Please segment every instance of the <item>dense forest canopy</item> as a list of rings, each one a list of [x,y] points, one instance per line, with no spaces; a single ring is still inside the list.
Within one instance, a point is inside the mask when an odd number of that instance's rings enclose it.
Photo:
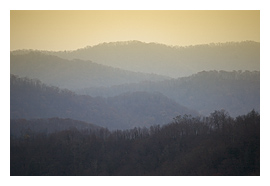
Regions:
[[[11,175],[113,175],[117,176],[124,175],[189,175],[240,175],[260,175],[260,115],[254,110],[245,115],[239,116],[235,118],[230,117],[226,111],[222,110],[213,112],[207,117],[194,117],[186,115],[175,117],[174,122],[161,126],[157,125],[146,128],[135,128],[127,130],[117,130],[112,132],[102,128],[95,130],[71,129],[48,134],[40,133],[30,133],[26,129],[20,137],[11,137]],[[34,122],[31,121],[16,121],[16,124],[26,125]],[[39,126],[39,121],[34,124]]]

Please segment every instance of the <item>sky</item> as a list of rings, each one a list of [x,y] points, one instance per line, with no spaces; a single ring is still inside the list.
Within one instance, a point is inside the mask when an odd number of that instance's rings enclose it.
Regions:
[[[138,40],[144,42],[154,42],[169,45],[174,45],[183,46],[223,42],[240,41],[250,40],[260,42],[260,10],[254,10],[194,10],[125,10],[69,10],[10,10],[10,50],[25,49],[50,50],[74,50],[88,46],[96,45],[100,43],[107,42]]]

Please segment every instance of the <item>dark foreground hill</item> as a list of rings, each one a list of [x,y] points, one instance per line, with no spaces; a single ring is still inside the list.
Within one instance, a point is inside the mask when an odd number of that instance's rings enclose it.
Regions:
[[[119,69],[95,63],[89,60],[88,61],[77,59],[69,60],[46,54],[36,51],[28,51],[20,53],[11,52],[10,63],[10,70],[11,74],[17,75],[21,77],[27,77],[33,79],[39,79],[44,83],[62,88],[66,88],[71,90],[83,88],[88,87],[93,87],[118,85],[126,83],[132,83],[144,81],[146,80],[151,81],[158,81],[166,79],[170,79],[168,77],[152,74],[139,73]]]
[[[11,74],[10,87],[10,113],[11,119],[18,119],[23,118],[27,119],[50,118],[54,117],[65,118],[69,118],[83,121],[111,129],[123,129],[132,128],[136,126],[149,126],[155,124],[164,124],[170,122],[176,115],[183,114],[191,114],[196,115],[196,112],[182,106],[159,93],[154,93],[138,92],[130,94],[126,94],[111,98],[93,97],[89,96],[77,95],[69,90],[65,90],[54,87],[48,86],[37,80],[33,80],[26,78],[19,78]]]
[[[155,92],[159,92],[171,99],[183,105],[198,111],[200,114],[207,115],[214,110],[226,109],[233,116],[244,114],[253,109],[260,111],[260,71],[203,71],[198,73],[197,73],[190,76],[176,79],[166,80],[158,82],[145,82],[115,86],[107,88],[88,88],[77,90],[77,93],[94,96],[102,96],[106,97],[111,96],[115,96],[126,92],[145,91],[150,93]]]
[[[227,176],[260,176],[260,117],[258,113],[252,111],[245,115],[232,118],[224,111],[215,111],[209,117],[201,118],[197,117],[181,116],[176,117],[175,121],[167,125],[161,126],[152,126],[149,128],[136,128],[128,130],[119,130],[111,132],[100,128],[97,132],[76,130],[68,130],[54,133],[47,135],[40,134],[34,135],[27,135],[20,138],[15,138],[11,137],[10,144],[10,176],[35,175],[68,176],[83,175],[92,176],[104,175],[123,176],[127,175],[134,176],[152,175],[159,176]]]

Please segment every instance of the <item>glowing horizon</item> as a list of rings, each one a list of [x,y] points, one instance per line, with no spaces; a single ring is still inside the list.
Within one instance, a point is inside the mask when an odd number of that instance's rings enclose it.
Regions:
[[[74,50],[88,46],[93,46],[102,43],[137,40],[142,42],[151,43],[151,42],[174,46],[185,46],[201,44],[231,42],[239,42],[248,40],[253,41],[260,42],[260,11],[256,10],[246,11],[248,10],[223,10],[215,11],[211,10],[207,11],[200,10],[194,11],[185,10],[181,11],[160,11],[152,10],[146,11],[142,10],[116,11],[117,10],[66,11],[62,10],[58,11],[48,11],[40,10],[38,11],[10,10],[10,50],[24,49],[51,50],[59,51],[60,50]]]

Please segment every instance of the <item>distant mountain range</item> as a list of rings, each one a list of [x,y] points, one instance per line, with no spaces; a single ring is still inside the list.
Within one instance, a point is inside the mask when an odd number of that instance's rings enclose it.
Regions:
[[[26,78],[19,78],[11,74],[10,87],[10,115],[11,119],[18,119],[23,118],[27,119],[50,118],[54,117],[75,119],[95,124],[96,125],[110,129],[126,129],[140,126],[140,127],[158,124],[165,124],[171,122],[174,117],[178,115],[190,114],[196,116],[198,113],[181,105],[159,93],[136,92],[128,94],[125,94],[110,98],[102,98],[100,97],[94,98],[90,96],[78,95],[68,90],[63,90],[56,87],[47,86],[39,81]]]
[[[142,73],[138,72],[133,72],[129,71],[102,65],[89,61],[82,60],[78,59],[69,60],[60,58],[56,56],[45,54],[41,52],[37,51],[30,51],[28,52],[19,54],[15,52],[16,54],[11,53],[10,62],[10,73],[17,75],[21,77],[28,77],[32,79],[38,79],[47,84],[55,86],[72,90],[79,89],[87,87],[97,87],[102,86],[106,87],[108,86],[139,82],[148,80],[153,81],[158,81],[167,79],[171,78],[159,75]]]
[[[152,73],[171,77],[175,78],[188,76],[201,71],[218,70],[230,71],[237,70],[247,70],[251,71],[255,70],[260,71],[260,43],[251,41],[236,42],[218,43],[207,44],[182,47],[178,46],[171,46],[155,43],[146,43],[138,41],[128,41],[126,42],[118,42],[104,43],[94,46],[90,46],[72,51],[41,51],[41,52],[70,60],[75,59],[90,60],[96,63],[131,71],[147,73]],[[12,54],[26,53],[30,50],[21,50],[19,51],[13,51]]]
[[[105,43],[72,51],[47,51],[19,50],[10,52],[11,94],[11,119],[18,119],[23,118],[27,119],[50,118],[55,117],[79,120],[111,129],[125,129],[137,126],[148,126],[169,123],[175,116],[184,114],[201,115],[208,115],[215,110],[226,109],[232,117],[248,113],[253,109],[260,112],[260,43],[251,41],[223,43],[182,47],[170,46],[154,43],[145,43],[137,41]]]
[[[236,116],[247,113],[253,109],[260,111],[260,71],[234,71],[230,72],[224,71],[204,71],[190,76],[176,79],[166,80],[158,82],[147,82],[128,84],[114,86],[107,88],[88,88],[77,90],[77,93],[87,95],[109,97],[118,95],[127,92],[145,91],[150,93],[159,92],[171,99],[189,108],[199,111],[200,114],[207,115],[215,110],[224,109],[228,111],[232,116]]]

